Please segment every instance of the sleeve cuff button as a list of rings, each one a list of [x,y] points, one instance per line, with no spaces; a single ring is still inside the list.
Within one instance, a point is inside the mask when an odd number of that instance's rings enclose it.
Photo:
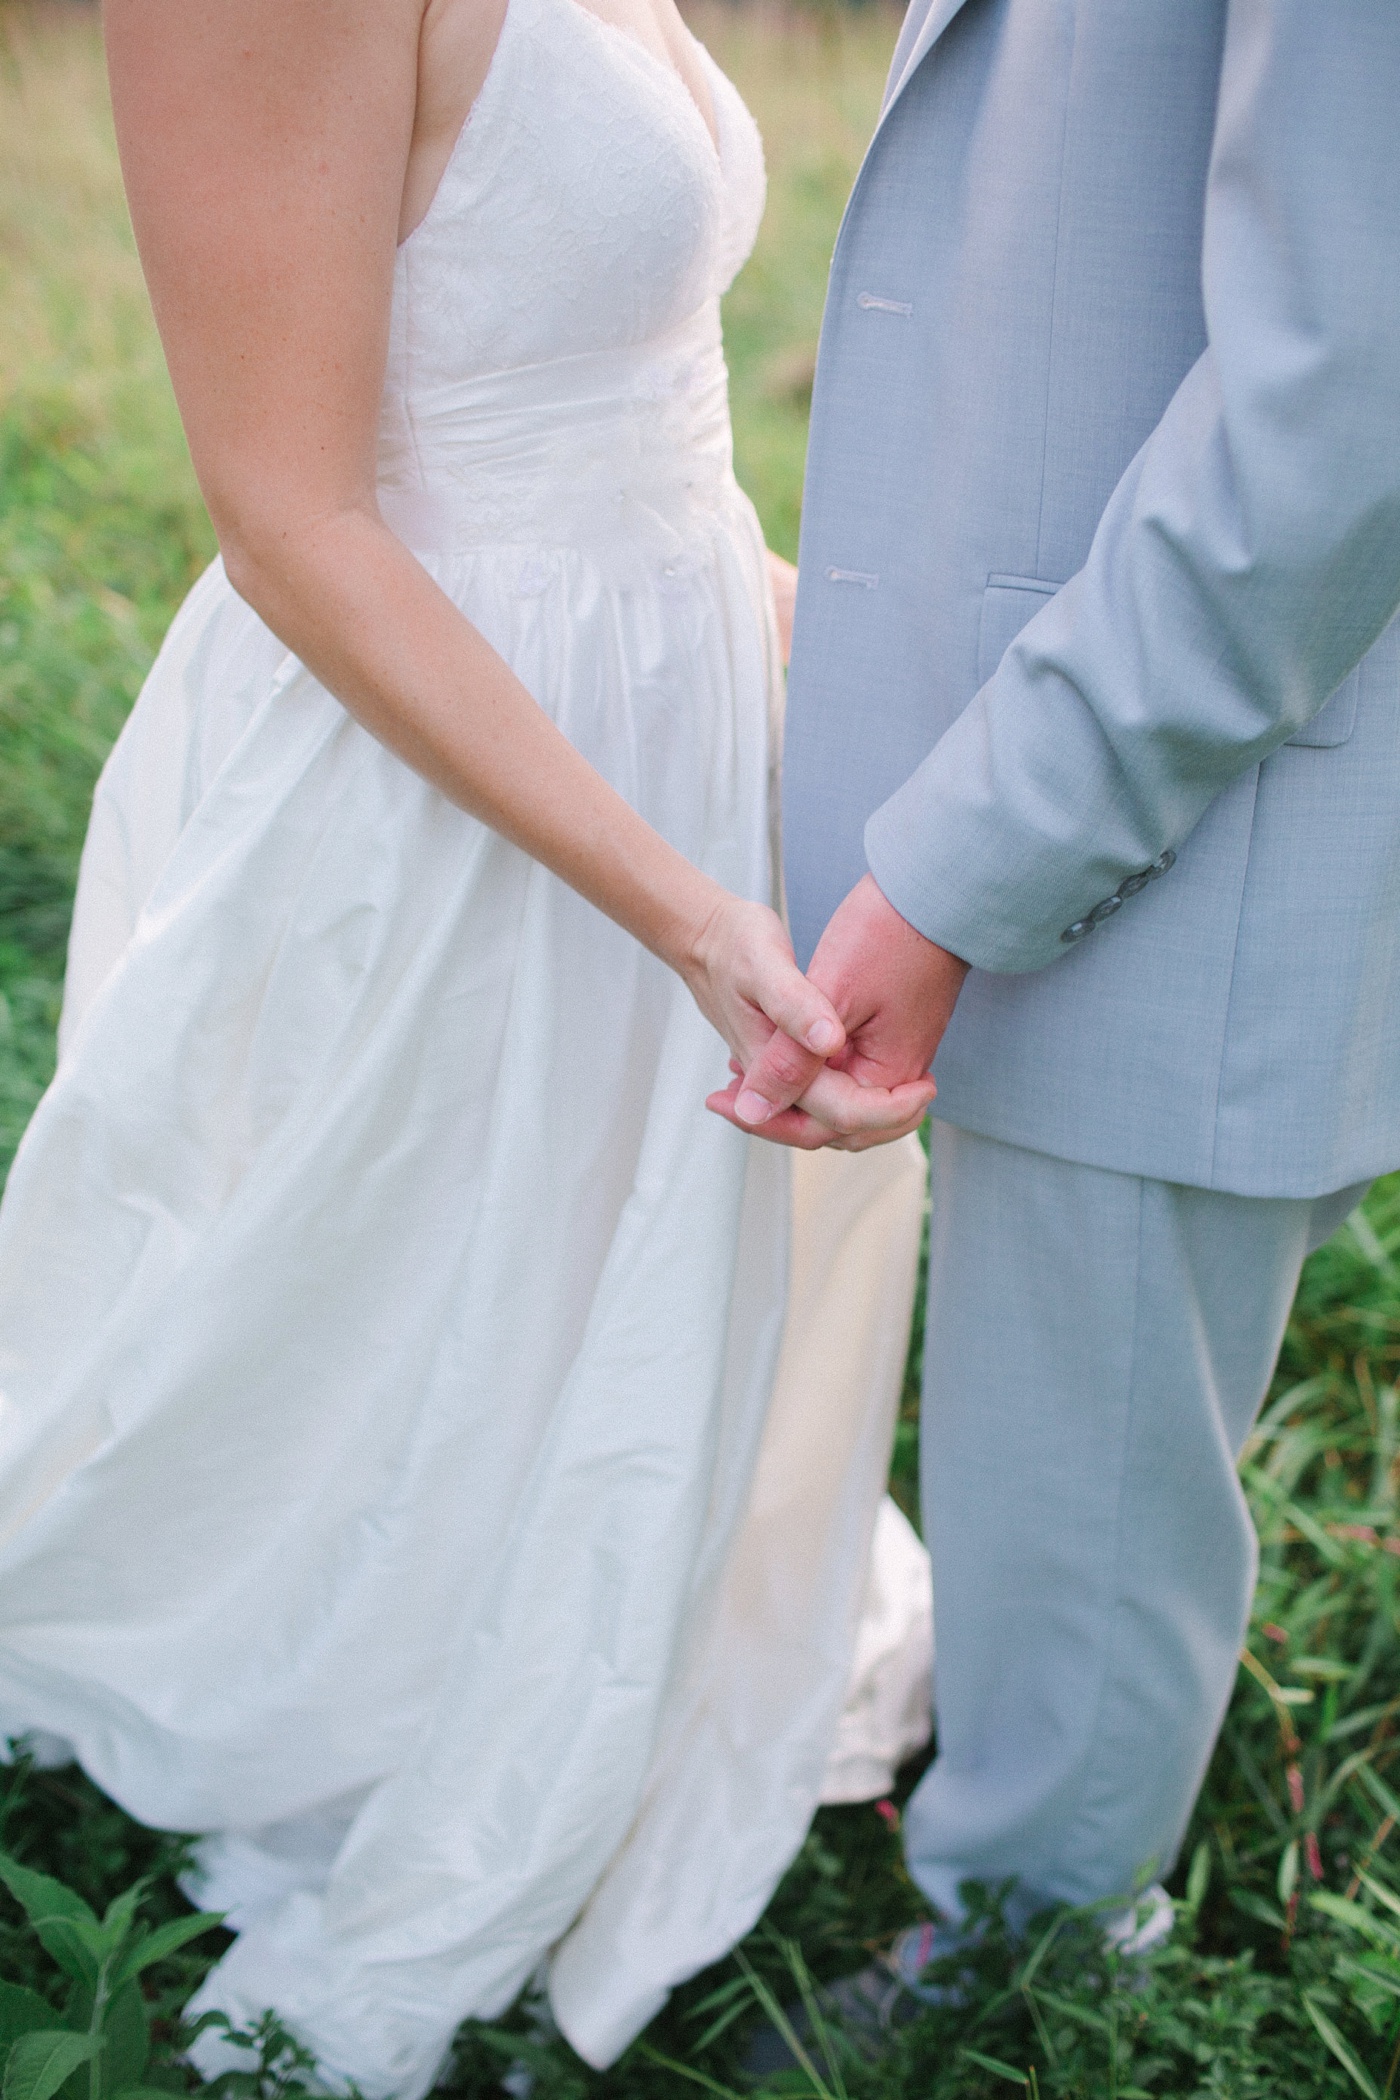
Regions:
[[[1082,939],[1121,909],[1124,902],[1137,894],[1174,865],[1177,856],[1173,850],[1167,849],[1146,868],[1125,879],[1116,892],[1098,903],[1086,917],[1076,921],[1062,931],[1061,942],[1073,943]]]

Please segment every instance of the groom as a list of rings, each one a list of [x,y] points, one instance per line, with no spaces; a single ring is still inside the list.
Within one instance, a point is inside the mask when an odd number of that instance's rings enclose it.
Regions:
[[[1302,1260],[1400,1156],[1400,126],[1400,6],[1383,0],[914,0],[834,259],[813,407],[786,760],[787,882],[797,946],[851,1027],[857,1077],[897,1080],[938,1059],[922,1489],[938,1605],[938,1757],[906,1813],[910,1869],[954,1931],[962,1882],[1014,1880],[1018,1915],[1049,1902],[1123,1898],[1172,1864],[1233,1684],[1255,1573],[1255,1544],[1233,1464],[1268,1385]],[[792,1108],[816,1062],[779,1037],[726,1104],[768,1136],[808,1144],[830,1134]],[[928,1935],[895,1957],[913,1983]]]

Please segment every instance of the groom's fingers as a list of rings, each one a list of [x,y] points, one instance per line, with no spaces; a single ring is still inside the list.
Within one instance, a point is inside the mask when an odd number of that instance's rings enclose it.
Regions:
[[[823,1068],[823,1057],[793,1041],[783,1030],[785,1024],[780,1022],[777,1030],[752,1064],[737,1089],[734,1102],[736,1119],[749,1128],[765,1128],[774,1114],[783,1111],[808,1089]],[[833,1051],[841,1046],[842,1036],[834,1030],[831,1038]]]
[[[768,1006],[768,1017],[777,1023],[776,1030],[757,1057],[749,1064],[735,1098],[736,1119],[749,1128],[765,1128],[773,1115],[789,1108],[804,1094],[823,1069],[824,1059],[839,1051],[845,1042],[844,1032],[821,993],[817,994],[825,1013],[830,1013],[835,1024],[829,1036],[830,1046],[820,1055],[814,1054],[822,1040],[808,1027],[797,1031]],[[813,1047],[809,1051],[791,1037],[797,1032]]]
[[[777,1111],[757,1129],[741,1120],[735,1111],[735,1102],[741,1088],[741,1079],[735,1079],[725,1090],[709,1095],[705,1105],[709,1110],[748,1134],[761,1135],[764,1139],[798,1149],[811,1150],[820,1149],[832,1143],[833,1131],[798,1108]]]
[[[919,1126],[936,1092],[932,1079],[922,1078],[890,1088],[861,1084],[845,1074],[824,1067],[803,1095],[801,1104],[776,1111],[756,1127],[763,1137],[807,1150],[834,1143],[842,1149],[864,1149],[871,1144],[889,1142]],[[738,1107],[747,1083],[736,1077],[728,1088],[707,1098],[707,1107],[744,1130],[756,1128]]]

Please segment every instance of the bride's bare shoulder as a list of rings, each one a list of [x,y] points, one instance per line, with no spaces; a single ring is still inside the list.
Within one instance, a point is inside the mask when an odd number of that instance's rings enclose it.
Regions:
[[[321,194],[371,185],[400,189],[415,118],[420,32],[428,0],[300,0],[292,7],[283,0],[104,0],[103,17],[114,112],[125,175],[135,215],[174,212],[187,219],[198,211],[223,211],[232,192],[245,212],[303,179]]]
[[[416,118],[423,0],[105,0],[104,19],[116,130],[137,242],[201,483],[228,559],[248,516],[279,515],[312,501],[326,510],[360,498],[370,484],[400,217]]]

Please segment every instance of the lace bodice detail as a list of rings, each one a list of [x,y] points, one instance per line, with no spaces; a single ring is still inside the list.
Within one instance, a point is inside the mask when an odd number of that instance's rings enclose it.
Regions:
[[[720,151],[680,76],[637,41],[572,0],[510,0],[494,61],[425,218],[399,249],[390,380],[407,391],[560,356],[638,344],[669,332],[726,288],[752,246],[764,200],[762,154],[755,125],[731,83],[707,57]]]
[[[706,53],[719,148],[686,85],[667,63],[574,0],[511,0],[491,68],[424,219],[399,249],[381,430],[381,490],[389,518],[414,544],[471,546],[495,539],[573,544],[644,512],[680,532],[729,469],[727,408],[719,350],[718,301],[751,249],[765,201],[762,150],[755,124],[733,86]]]

